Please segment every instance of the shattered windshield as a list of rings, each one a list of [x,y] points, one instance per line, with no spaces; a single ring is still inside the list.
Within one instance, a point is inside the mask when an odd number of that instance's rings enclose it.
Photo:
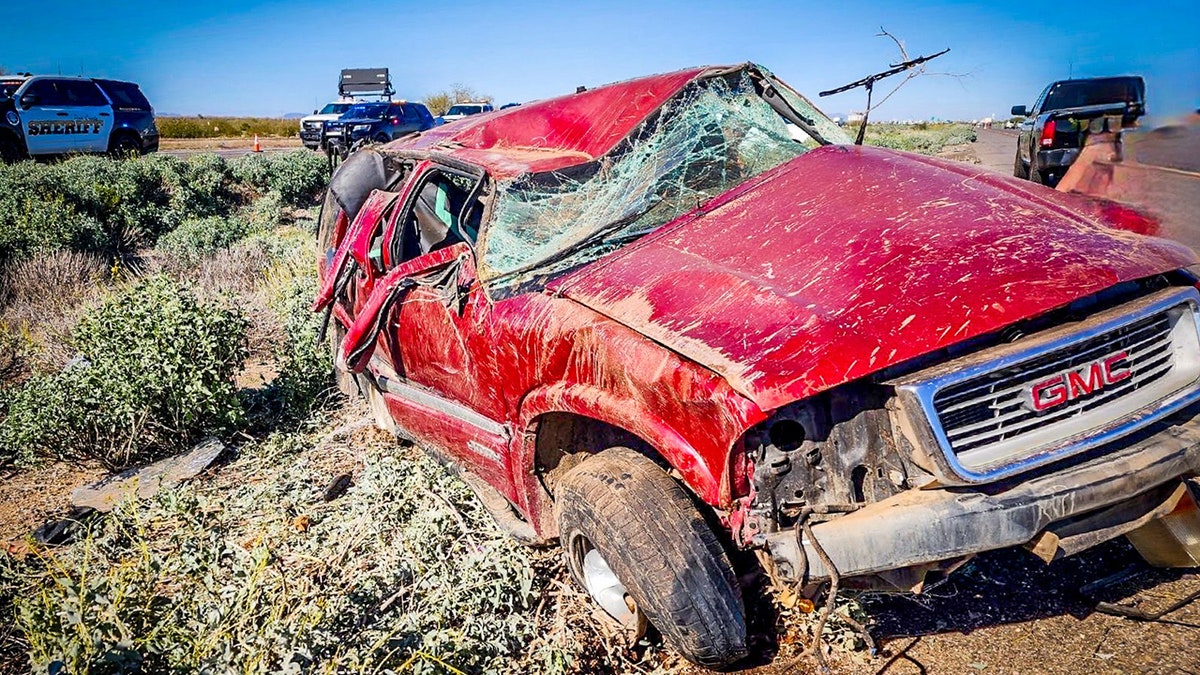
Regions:
[[[511,286],[590,262],[650,232],[754,176],[771,169],[819,145],[817,138],[788,122],[758,94],[750,71],[743,69],[730,74],[692,82],[668,102],[629,139],[599,160],[557,172],[522,176],[498,183],[494,214],[481,243],[480,277],[495,287]],[[830,142],[845,142],[844,133],[794,92],[782,92],[787,103]]]

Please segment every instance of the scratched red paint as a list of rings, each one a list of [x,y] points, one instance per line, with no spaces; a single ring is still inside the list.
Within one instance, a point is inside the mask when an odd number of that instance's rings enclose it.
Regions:
[[[554,534],[546,498],[534,471],[537,418],[551,412],[572,413],[624,428],[652,444],[705,502],[726,507],[747,490],[737,452],[740,435],[779,406],[1071,302],[1122,281],[1146,277],[1196,263],[1186,247],[1105,226],[1102,210],[1084,200],[961,165],[880,149],[827,145],[759,176],[636,242],[543,287],[491,299],[466,264],[459,279],[463,300],[449,305],[423,287],[408,294],[388,316],[375,354],[412,385],[490,420],[502,433],[485,433],[443,412],[386,394],[391,414],[414,435],[476,471],[509,498],[543,534]],[[389,144],[382,152],[407,159],[449,158],[483,168],[491,179],[561,168],[604,155],[671,95],[707,70],[695,69],[620,84],[472,118]],[[348,256],[359,265],[351,296],[337,299],[333,317],[350,329],[343,356],[370,336],[371,313],[386,307],[381,294],[402,277],[426,272],[472,249],[443,249],[401,264],[385,280],[365,262],[370,240],[383,230],[389,198],[372,201],[345,230],[332,265],[321,270],[325,280],[317,306],[333,301],[332,274]],[[483,461],[472,441],[503,461]],[[418,169],[399,190],[408,190],[422,175]]]

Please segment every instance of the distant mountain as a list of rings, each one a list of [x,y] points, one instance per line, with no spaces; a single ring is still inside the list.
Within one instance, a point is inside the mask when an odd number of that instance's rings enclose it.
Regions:
[[[282,118],[285,119],[299,119],[305,117],[307,113],[299,112],[291,112],[283,115]]]

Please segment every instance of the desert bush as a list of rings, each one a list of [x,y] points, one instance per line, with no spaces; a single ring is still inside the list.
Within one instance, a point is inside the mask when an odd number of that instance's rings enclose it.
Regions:
[[[502,534],[463,484],[414,451],[380,447],[364,452],[351,489],[334,503],[322,500],[328,450],[294,433],[244,447],[218,486],[183,488],[162,494],[146,505],[126,501],[105,519],[94,522],[84,542],[32,559],[13,598],[17,626],[28,642],[35,672],[62,661],[62,672],[93,673],[133,669],[185,672],[371,671],[418,672],[560,672],[576,661],[578,645],[550,634],[555,612],[542,613],[537,591],[562,571]]]
[[[4,167],[0,166],[0,264],[26,257],[36,252],[48,252],[64,248],[83,250],[94,250],[104,244],[103,226],[92,217],[80,212],[61,195],[38,195],[26,186],[29,181],[5,181]]]
[[[299,133],[299,120],[271,118],[207,117],[159,117],[156,121],[160,134],[163,138],[206,138],[249,137],[254,135],[286,137],[295,136]]]
[[[72,333],[72,345],[80,355],[63,373],[37,375],[7,394],[6,413],[0,425],[0,447],[28,462],[41,457],[95,457],[114,469],[168,454],[187,446],[201,435],[233,429],[243,415],[232,379],[245,358],[245,320],[239,312],[213,303],[198,301],[189,288],[162,276],[154,276],[120,291],[83,317]]]
[[[229,247],[245,236],[249,230],[248,224],[238,218],[212,216],[207,218],[190,219],[166,234],[160,239],[157,248],[162,252],[173,256],[187,265],[194,264],[202,258]]]
[[[276,192],[268,192],[241,210],[240,216],[245,219],[251,232],[268,232],[276,227],[286,224],[288,220],[280,194]]]
[[[60,250],[38,255],[30,259],[14,261],[0,269],[0,317],[10,323],[17,321],[32,323],[41,319],[52,307],[64,304],[75,304],[108,279],[110,270],[104,259],[92,254]]]
[[[942,124],[931,124],[923,122],[912,126],[898,125],[869,125],[864,140],[866,144],[930,155],[936,155],[948,146],[968,143],[976,141],[976,132],[970,125],[950,123]]]
[[[318,407],[329,402],[334,387],[331,355],[326,342],[318,340],[322,316],[311,311],[310,306],[318,290],[315,276],[295,277],[282,288],[275,304],[283,323],[284,342],[275,355],[280,374],[271,387],[278,400],[283,418],[293,420],[302,419]]]
[[[328,168],[324,159],[318,154],[302,150],[292,152],[272,154],[249,154],[238,158],[231,163],[231,174],[237,180],[261,190],[276,192],[285,205],[299,206],[313,203],[317,194],[328,183]]]
[[[160,154],[120,161],[98,156],[78,156],[52,165],[29,162],[0,166],[0,262],[61,248],[98,252],[127,262],[141,249],[188,220],[213,216],[227,216],[268,193],[274,193],[263,205],[251,207],[254,222],[282,222],[285,207],[307,205],[327,182],[327,170],[322,159],[313,153],[299,152],[268,156],[256,155],[229,162],[213,154],[194,155],[184,160]]]
[[[164,172],[165,182],[170,193],[173,211],[183,217],[197,217],[226,214],[232,207],[244,200],[232,187],[228,163],[217,155],[208,153],[193,155],[184,160],[168,165],[174,171]]]
[[[74,354],[68,344],[71,332],[81,313],[83,305],[101,292],[111,279],[112,271],[105,260],[93,254],[58,250],[47,253],[38,253],[28,259],[14,261],[0,268],[0,335],[13,337],[21,348],[21,366],[57,370],[62,368]],[[0,382],[8,381],[11,377],[0,377]]]
[[[29,372],[28,357],[29,343],[23,337],[0,329],[0,387],[13,383],[24,377]],[[9,457],[0,456],[0,467],[15,458],[10,453]],[[4,405],[0,403],[0,410],[4,410]]]

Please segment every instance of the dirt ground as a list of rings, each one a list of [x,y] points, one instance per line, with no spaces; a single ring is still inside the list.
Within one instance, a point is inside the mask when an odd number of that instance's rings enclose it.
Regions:
[[[1136,621],[1095,611],[1098,600],[1155,612],[1200,591],[1200,570],[1159,570],[1148,567],[1122,539],[1048,566],[1023,549],[1005,550],[982,555],[919,596],[901,593],[864,593],[855,596],[869,616],[869,629],[878,651],[833,649],[829,656],[831,672],[848,675],[949,673],[1046,674],[1135,673],[1200,675],[1200,602],[1191,603],[1154,622]],[[0,546],[17,546],[25,534],[47,520],[67,512],[69,490],[104,475],[100,467],[59,465],[0,478]],[[778,618],[768,597],[749,588],[747,603],[753,653],[745,671],[753,675],[816,674],[822,672],[812,660],[792,657],[804,644],[794,642],[804,620]],[[694,674],[705,672],[667,654],[650,661],[666,672]],[[376,436],[367,434],[349,442],[342,454],[351,459]],[[1115,577],[1111,583],[1093,583]]]
[[[171,139],[161,139],[160,144],[160,153],[182,157],[190,155],[210,152],[215,153],[227,159],[247,154],[253,151],[254,138],[238,138]],[[304,147],[298,136],[287,138],[259,138],[259,144],[264,152],[282,152],[294,150]]]
[[[1200,675],[1200,601],[1191,603],[1155,621],[1137,621],[1096,611],[1098,601],[1155,612],[1200,591],[1200,569],[1158,570],[1147,567],[1123,539],[1085,553],[1047,565],[1023,550],[1005,550],[982,555],[922,595],[869,593],[858,598],[870,617],[870,634],[879,646],[878,653],[835,651],[830,657],[832,673],[905,675],[917,673],[1048,674],[1131,673]],[[50,518],[66,512],[69,490],[104,474],[100,467],[59,465],[20,474],[0,476],[0,548],[10,544]],[[755,651],[747,672],[762,675],[822,672],[812,661],[778,657],[778,634],[769,628],[778,624],[767,602],[750,602],[750,624],[761,627],[754,639]],[[984,130],[973,147],[955,149],[960,159],[1001,172],[1011,171],[1011,154],[1015,141],[1010,132]],[[245,140],[166,143],[163,149],[185,152],[216,148],[239,152]],[[273,373],[259,363],[246,380],[269,379]],[[698,673],[702,670],[671,662],[671,672]],[[284,139],[278,139],[282,147],[297,147]]]

